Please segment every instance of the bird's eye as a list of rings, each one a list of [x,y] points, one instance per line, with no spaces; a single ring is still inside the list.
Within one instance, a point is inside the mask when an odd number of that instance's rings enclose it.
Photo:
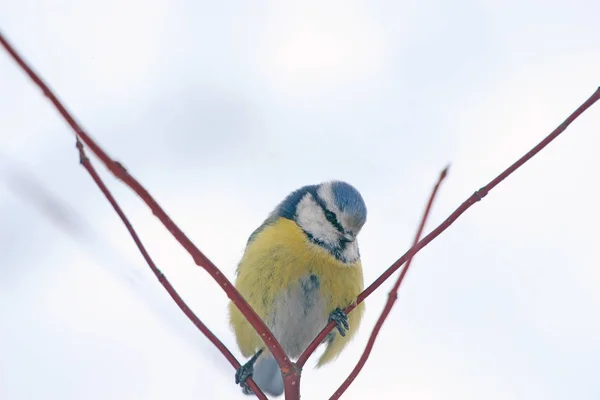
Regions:
[[[343,232],[343,228],[339,223],[335,214],[335,213],[332,212],[328,210],[324,210],[325,216],[326,218],[338,231]]]

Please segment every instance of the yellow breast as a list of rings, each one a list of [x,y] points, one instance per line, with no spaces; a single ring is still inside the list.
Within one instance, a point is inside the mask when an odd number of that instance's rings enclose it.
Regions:
[[[237,269],[236,287],[257,313],[264,321],[278,295],[295,284],[302,278],[312,274],[319,278],[321,294],[324,296],[323,311],[327,315],[336,308],[344,308],[354,301],[363,289],[363,275],[360,261],[348,264],[339,261],[326,250],[310,241],[294,221],[281,218],[263,229],[248,245]],[[262,340],[233,304],[230,303],[230,320],[242,352],[246,358],[263,346]],[[349,315],[350,330],[345,337],[337,337],[335,347],[330,346],[328,359],[321,359],[320,365],[336,356],[355,332],[364,310],[362,304]]]

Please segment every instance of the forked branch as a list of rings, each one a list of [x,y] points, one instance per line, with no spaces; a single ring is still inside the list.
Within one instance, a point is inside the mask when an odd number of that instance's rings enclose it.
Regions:
[[[296,368],[266,325],[219,269],[204,255],[172,220],[141,184],[127,172],[125,168],[118,162],[111,159],[82,128],[46,84],[30,67],[0,32],[0,43],[17,63],[42,91],[55,107],[75,132],[78,138],[89,147],[92,151],[114,175],[132,189],[151,209],[155,215],[189,253],[197,265],[205,269],[221,287],[232,301],[236,305],[259,334],[279,364],[284,373],[293,373]]]
[[[81,127],[42,80],[29,66],[4,37],[0,32],[0,43],[17,63],[43,92],[75,132],[82,163],[120,216],[149,265],[161,283],[188,317],[226,357],[234,367],[239,368],[239,363],[220,341],[212,334],[183,302],[153,262],[127,219],[112,196],[93,169],[83,150],[84,142],[114,175],[128,186],[145,202],[155,215],[189,253],[197,265],[205,269],[226,293],[262,338],[280,366],[284,377],[286,400],[296,400],[300,398],[298,386],[301,370],[310,356],[335,326],[333,322],[326,326],[307,348],[295,364],[289,359],[278,342],[265,324],[224,275],[193,243],[175,224],[166,213],[136,179],[132,177],[120,163],[110,158],[100,147]],[[556,129],[537,145],[489,183],[477,191],[464,202],[441,224],[416,244],[392,265],[357,298],[357,302],[344,310],[347,314],[351,311],[374,291],[409,259],[443,232],[461,215],[469,208],[484,197],[497,185],[540,151],[565,130],[571,123],[600,98],[600,87],[597,91]],[[352,373],[334,396],[339,392],[338,398],[356,376],[364,364],[373,344],[370,339],[370,345]],[[387,306],[374,329],[372,337],[373,342],[391,307]],[[396,290],[399,286],[408,268],[407,264],[395,285]],[[252,388],[261,399],[266,398],[257,389],[255,385],[251,383]],[[395,300],[395,294],[390,294],[390,301],[392,305]]]

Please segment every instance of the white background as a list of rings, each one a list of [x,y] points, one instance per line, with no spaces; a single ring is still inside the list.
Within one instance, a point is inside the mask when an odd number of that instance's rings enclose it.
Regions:
[[[186,233],[231,280],[249,234],[291,189],[334,178],[349,181],[362,192],[369,210],[368,222],[359,237],[367,285],[408,248],[432,185],[446,163],[453,163],[425,231],[431,230],[468,197],[560,124],[600,84],[600,4],[596,1],[403,1],[271,2],[138,0],[0,0],[0,29],[47,80],[94,138],[138,178]],[[477,204],[417,257],[363,372],[347,392],[345,399],[599,399],[600,279],[598,163],[600,105],[585,114],[542,153]],[[0,52],[0,399],[242,399],[232,367],[185,318],[154,279],[121,222],[79,163],[71,130],[5,52]],[[142,201],[95,163],[140,233],[152,256],[200,318],[239,356],[226,316],[227,298],[151,214]],[[302,379],[303,399],[327,399],[355,365],[386,298],[392,280],[367,300],[367,314],[358,336],[336,363],[316,371],[310,359]]]

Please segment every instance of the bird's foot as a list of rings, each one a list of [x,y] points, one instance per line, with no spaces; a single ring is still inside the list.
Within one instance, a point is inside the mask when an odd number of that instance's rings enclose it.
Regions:
[[[334,321],[336,325],[338,331],[341,336],[345,336],[348,329],[349,331],[348,317],[341,308],[337,308],[333,311],[332,311],[329,317],[329,322]]]
[[[254,370],[253,365],[247,363],[242,366],[236,371],[235,378],[235,382],[240,385],[244,394],[251,394],[253,393],[248,384],[247,381],[248,378],[252,377]]]
[[[248,378],[251,378],[254,372],[254,364],[263,351],[263,349],[261,349],[246,363],[239,368],[236,372],[235,377],[235,382],[241,386],[244,393],[247,394],[251,394],[253,393],[248,384],[247,381]]]

